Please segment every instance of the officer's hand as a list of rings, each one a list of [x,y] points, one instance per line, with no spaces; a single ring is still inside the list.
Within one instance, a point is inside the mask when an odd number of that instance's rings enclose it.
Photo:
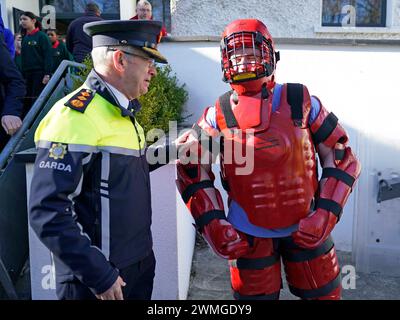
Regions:
[[[43,78],[42,82],[45,86],[49,81],[50,79],[50,75],[45,75]]]
[[[182,134],[175,140],[174,140],[173,144],[181,151],[182,148],[185,149],[189,148],[192,145],[198,142],[197,138],[194,135],[192,130],[187,130],[189,131],[186,131]]]
[[[97,295],[96,294],[97,299],[102,300],[124,300],[123,296],[122,289],[126,284],[122,279],[121,277],[118,277],[114,284],[108,290],[101,294]]]
[[[185,165],[193,160],[200,160],[200,146],[199,142],[192,129],[187,131],[178,137],[174,142],[174,143],[177,148],[178,152],[178,157]],[[199,162],[194,162],[197,163]]]
[[[6,115],[1,118],[1,124],[7,134],[12,135],[22,126],[22,122],[20,118],[18,116]]]

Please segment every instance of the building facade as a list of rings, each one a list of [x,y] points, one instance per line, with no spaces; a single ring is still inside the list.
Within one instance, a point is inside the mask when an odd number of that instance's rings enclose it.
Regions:
[[[281,54],[277,69],[277,82],[300,82],[307,85],[311,93],[319,97],[327,108],[336,114],[349,133],[351,144],[362,164],[362,174],[349,200],[342,218],[333,233],[338,250],[351,251],[358,271],[379,272],[400,276],[400,197],[379,201],[379,195],[400,178],[400,133],[398,122],[400,117],[398,79],[400,72],[400,0],[289,0],[285,1],[271,0],[218,0],[152,0],[156,20],[170,21],[170,36],[159,48],[168,58],[172,69],[181,83],[185,83],[189,94],[186,110],[189,123],[197,120],[206,106],[213,105],[218,97],[230,88],[222,81],[219,47],[220,36],[225,26],[236,18],[258,18],[267,25]],[[173,201],[167,201],[167,196],[156,198],[154,221],[164,222],[154,226],[154,234],[174,238],[178,232],[179,244],[187,254],[179,256],[180,261],[191,257],[195,234],[186,230],[188,224],[178,225],[162,220],[172,214],[180,222],[182,216],[190,217],[175,188],[173,165],[153,177],[162,179],[162,187],[169,189],[168,197],[175,197]],[[2,15],[6,25],[13,27],[16,9],[31,11],[39,15],[44,5],[58,3],[63,5],[58,22],[61,26],[80,14],[82,1],[1,0]],[[130,19],[135,13],[135,0],[120,0],[116,1],[98,1],[108,18]],[[176,255],[164,238],[158,242],[162,248],[159,260],[167,264],[171,257]],[[187,290],[187,281],[180,282],[179,297],[184,298]],[[190,267],[184,266],[184,278],[189,279]],[[168,274],[159,271],[159,276],[171,281]],[[160,298],[169,298],[166,291]],[[216,184],[222,189],[219,179]]]
[[[286,1],[270,0],[252,0],[242,1],[238,0],[226,1],[202,0],[171,0],[172,36],[219,36],[228,22],[240,18],[256,18],[262,20],[269,28],[271,33],[275,38],[308,39],[400,39],[400,0],[365,0],[361,1],[343,0],[290,0]]]
[[[56,26],[60,34],[65,34],[68,24],[73,20],[83,14],[86,3],[90,2],[94,2],[98,4],[104,19],[120,19],[127,20],[135,15],[136,4],[137,0],[61,0],[34,0],[30,1],[18,0],[1,0],[1,8],[3,20],[8,27],[14,32],[18,31],[19,27],[19,23],[18,18],[20,13],[24,11],[30,11],[39,16],[44,17],[55,10]],[[153,16],[155,20],[163,21],[164,25],[166,26],[167,30],[171,30],[171,25],[169,1],[163,0],[152,0]],[[47,6],[51,6],[55,9],[53,9]]]

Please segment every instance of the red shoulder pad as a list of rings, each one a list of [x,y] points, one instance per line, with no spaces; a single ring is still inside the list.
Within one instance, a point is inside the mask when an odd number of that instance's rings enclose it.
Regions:
[[[311,131],[313,135],[314,143],[317,145],[323,142],[327,147],[334,148],[337,143],[345,144],[348,140],[348,136],[344,128],[339,124],[338,119],[333,113],[329,113],[323,106],[319,99],[317,98],[320,103],[321,108],[319,113],[317,117],[311,126]]]

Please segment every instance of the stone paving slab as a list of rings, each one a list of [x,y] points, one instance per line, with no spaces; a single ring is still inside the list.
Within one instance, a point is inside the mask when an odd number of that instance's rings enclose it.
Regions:
[[[229,274],[229,269],[227,261],[217,256],[212,251],[204,241],[198,239],[196,246],[193,260],[191,281],[188,296],[188,300],[233,300],[231,293]],[[343,290],[343,300],[400,300],[400,277],[391,277],[378,274],[374,274],[356,273],[356,289],[351,289]],[[284,275],[282,275],[283,283],[283,289],[280,296],[281,300],[299,300],[294,296],[289,292]],[[347,252],[342,252],[338,251],[338,258],[341,266],[348,265],[352,265],[351,260],[351,254]]]

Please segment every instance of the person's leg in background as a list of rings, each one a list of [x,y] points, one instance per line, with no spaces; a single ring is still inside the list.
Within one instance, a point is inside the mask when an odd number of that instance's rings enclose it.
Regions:
[[[3,127],[0,127],[0,153],[1,153],[8,141],[10,137],[5,131]]]
[[[35,71],[33,72],[29,72],[24,74],[25,79],[26,81],[27,93],[24,105],[24,107],[23,118],[28,113],[34,103],[41,93],[45,86],[42,82],[43,81],[44,73],[43,71]]]

